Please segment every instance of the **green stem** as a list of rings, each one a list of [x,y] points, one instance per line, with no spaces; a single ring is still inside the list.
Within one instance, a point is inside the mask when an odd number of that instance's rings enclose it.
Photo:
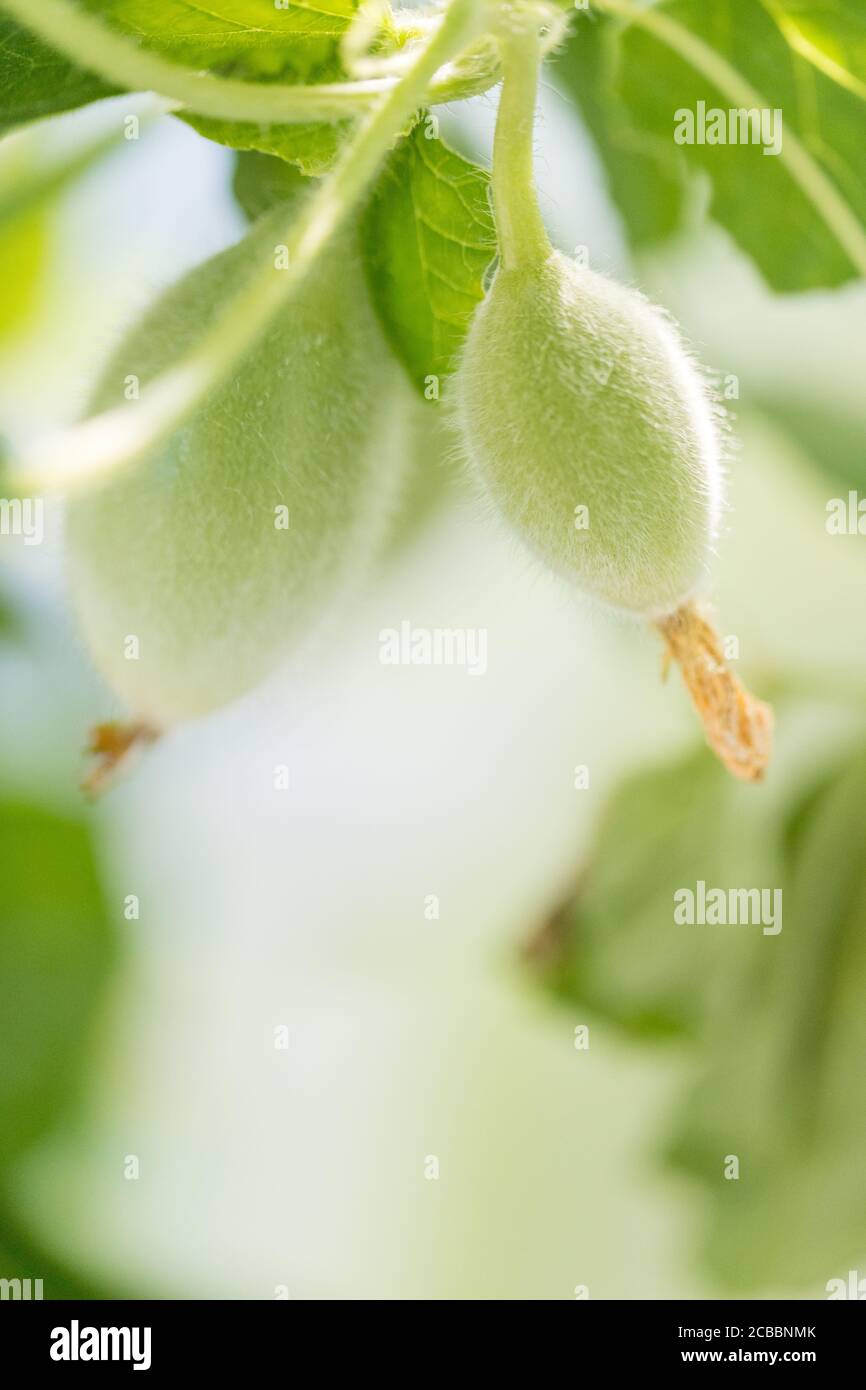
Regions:
[[[397,78],[387,77],[313,85],[266,83],[239,80],[193,71],[144,47],[67,0],[0,0],[0,8],[79,66],[102,77],[109,84],[133,91],[156,91],[197,114],[213,118],[264,123],[289,123],[339,120],[358,116],[395,87]],[[482,54],[467,74],[453,73],[430,77],[430,99],[439,101],[486,90],[497,80],[497,73]]]
[[[247,288],[229,302],[215,324],[187,357],[149,383],[138,399],[81,422],[29,448],[10,469],[10,481],[20,493],[76,489],[96,483],[138,459],[174,432],[251,348],[365,192],[386,153],[426,97],[431,76],[480,32],[484,13],[477,0],[453,0],[437,30],[404,77],[363,121],[355,137],[347,143],[333,172],[297,214],[293,211],[278,243],[287,247],[288,269],[276,270],[272,258],[263,264]]]
[[[541,48],[536,25],[504,32],[501,39],[504,79],[497,120],[494,145],[493,186],[495,217],[502,264],[507,271],[539,263],[550,255],[551,249],[538,204],[533,175],[533,135]]]

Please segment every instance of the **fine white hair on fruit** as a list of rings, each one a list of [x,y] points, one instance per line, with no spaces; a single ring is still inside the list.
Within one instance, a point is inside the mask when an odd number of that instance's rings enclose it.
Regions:
[[[723,449],[719,413],[704,376],[687,350],[673,321],[642,295],[553,252],[543,260],[509,270],[500,268],[472,323],[454,381],[452,406],[470,462],[495,506],[523,538],[553,569],[574,579],[589,592],[614,607],[653,617],[673,611],[699,588],[707,572],[723,506]],[[574,525],[575,508],[586,508],[586,526]]]
[[[94,661],[135,718],[158,730],[210,710],[243,694],[267,675],[358,577],[381,542],[407,465],[407,429],[415,402],[387,345],[370,303],[354,239],[347,233],[330,248],[237,370],[163,446],[101,488],[71,501],[67,518],[67,556],[74,605]],[[198,267],[163,295],[113,353],[91,405],[95,411],[119,404],[129,373],[144,385],[194,344],[222,306],[273,249],[285,215],[279,208],[261,219],[240,243]]]

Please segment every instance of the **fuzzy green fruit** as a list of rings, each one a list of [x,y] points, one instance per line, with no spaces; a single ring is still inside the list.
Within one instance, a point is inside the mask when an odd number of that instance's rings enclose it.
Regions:
[[[100,490],[71,503],[68,518],[68,556],[74,604],[96,663],[135,717],[158,729],[210,710],[244,693],[270,672],[346,583],[356,578],[381,541],[403,472],[406,421],[414,403],[374,318],[352,238],[344,237],[321,260],[234,375],[167,444]],[[114,353],[92,403],[96,411],[118,405],[130,375],[145,384],[196,343],[205,328],[279,239],[280,208],[257,223],[242,242],[192,271],[157,302]]]
[[[721,473],[715,411],[702,381],[672,324],[640,295],[554,252],[545,258],[513,269],[500,268],[472,323],[455,383],[456,410],[465,448],[490,497],[524,540],[558,572],[574,578],[585,590],[617,608],[654,616],[670,612],[691,595],[707,569],[720,509]]]

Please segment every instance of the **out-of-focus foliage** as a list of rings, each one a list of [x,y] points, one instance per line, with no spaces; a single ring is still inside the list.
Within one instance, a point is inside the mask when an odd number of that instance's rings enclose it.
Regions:
[[[0,134],[21,124],[46,116],[80,107],[112,93],[114,89],[97,77],[81,70],[7,16],[0,12]]]
[[[17,799],[0,801],[0,990],[3,1002],[0,1025],[0,1278],[42,1278],[45,1298],[90,1298],[107,1296],[32,1240],[6,1191],[14,1163],[57,1124],[73,1114],[98,1012],[114,954],[113,934],[108,920],[89,832],[84,824]]]
[[[681,1108],[670,1153],[676,1163],[709,1186],[715,1206],[707,1245],[710,1264],[729,1286],[789,1285],[844,1274],[866,1247],[866,1075],[862,1064],[866,1051],[866,823],[866,753],[857,748],[842,769],[788,819],[782,879],[787,914],[783,932],[757,953],[747,996],[729,992],[726,1011],[714,1020],[701,1056],[697,1083]],[[719,1181],[722,1158],[726,1153],[740,1156],[740,1181]]]
[[[555,57],[555,76],[578,106],[604,164],[612,198],[624,219],[632,245],[638,247],[665,239],[679,228],[683,216],[688,170],[671,156],[670,131],[661,135],[641,129],[632,119],[616,87],[616,68],[619,52],[619,26],[600,15],[594,15],[591,22],[584,22],[578,13],[572,21],[570,37]]]
[[[4,886],[0,914],[0,974],[5,1002],[0,1020],[0,1054],[5,1058],[0,1081],[0,1160],[5,1160],[41,1136],[53,1121],[60,1106],[71,1098],[112,956],[112,942],[88,829],[82,824],[16,799],[0,801],[0,880]]]
[[[46,157],[40,153],[37,139],[28,131],[5,143],[0,152],[0,263],[3,269],[3,293],[0,299],[0,339],[25,326],[37,307],[51,241],[51,216],[61,194],[117,144],[116,134],[100,135],[83,142],[72,154],[62,157]]]
[[[232,187],[236,199],[247,217],[252,221],[278,203],[293,200],[308,186],[307,181],[296,167],[277,158],[255,151],[245,151],[237,155]]]
[[[700,1036],[717,1001],[726,997],[732,975],[752,960],[752,934],[684,928],[673,921],[673,893],[701,878],[711,884],[752,883],[768,886],[776,882],[778,854],[756,807],[752,788],[735,783],[705,749],[683,761],[638,772],[622,785],[602,817],[597,843],[573,902],[568,902],[539,941],[549,986],[564,999],[577,998],[637,1036],[672,1035]]]
[[[763,402],[766,412],[773,415],[779,423],[834,483],[842,488],[863,489],[866,484],[866,413],[858,414],[850,409],[834,408],[826,401],[780,396]]]
[[[38,211],[15,220],[13,224],[5,226],[0,221],[0,263],[3,267],[4,290],[0,303],[0,339],[25,324],[38,299],[40,275],[43,267],[46,233],[44,218]]]
[[[203,7],[178,0],[78,0],[82,7],[165,58],[192,68],[243,80],[288,83],[336,82],[344,77],[338,54],[339,41],[356,10],[354,0],[325,0],[314,6],[301,1],[277,8],[268,0],[240,0]],[[52,52],[17,25],[4,18],[4,50],[0,73],[8,97],[1,111],[7,126],[44,114],[68,109],[111,93],[113,88]],[[208,138],[239,149],[259,149],[296,163],[309,173],[321,171],[332,161],[347,124],[258,124],[185,114],[181,116]]]
[[[531,945],[546,985],[562,1000],[577,1002],[640,1037],[672,1035],[689,1040],[695,1078],[665,1145],[671,1162],[703,1184],[711,1202],[706,1251],[709,1265],[722,1284],[736,1290],[807,1283],[846,1270],[866,1246],[866,1176],[862,1162],[866,1133],[866,1099],[862,1063],[866,1050],[866,847],[866,754],[859,749],[779,820],[756,808],[748,790],[730,782],[705,753],[630,777],[614,797],[575,895]],[[683,925],[674,920],[675,892],[703,881],[710,888],[781,888],[782,930],[765,936],[761,923]],[[739,1161],[739,1178],[726,1179],[723,1167],[731,1155]]]
[[[866,266],[866,145],[863,140],[866,81],[866,22],[860,0],[810,5],[744,0],[673,0],[651,7],[648,19],[629,21],[627,4],[602,2],[575,16],[571,40],[560,62],[560,73],[583,111],[608,170],[611,191],[636,246],[668,232],[678,221],[684,173],[702,174],[709,182],[712,216],[729,231],[775,290],[790,292],[837,285],[863,274]],[[775,122],[780,148],[771,156],[759,140],[674,142],[677,112],[698,113],[700,102],[707,113],[743,110],[782,114]]]
[[[73,1118],[80,1099],[80,1085],[94,1040],[94,1031],[115,954],[115,941],[106,906],[90,830],[83,820],[56,812],[21,795],[0,795],[0,1060],[0,1278],[42,1278],[45,1298],[104,1296],[33,1240],[8,1191],[16,1163],[57,1125]],[[21,624],[14,606],[0,597],[0,637],[21,636]]]
[[[117,1290],[109,1291],[68,1266],[32,1238],[13,1214],[13,1202],[0,1191],[0,1278],[42,1280],[43,1298],[50,1300],[104,1299],[118,1294]]]

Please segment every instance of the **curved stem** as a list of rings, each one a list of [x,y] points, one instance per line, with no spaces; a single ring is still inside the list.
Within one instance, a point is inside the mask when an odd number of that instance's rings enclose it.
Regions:
[[[495,132],[493,172],[493,191],[496,226],[503,267],[508,270],[537,263],[547,258],[551,249],[539,208],[533,177],[533,134],[541,49],[536,26],[504,32],[501,39],[504,79]]]
[[[359,115],[396,86],[396,77],[386,77],[313,85],[296,85],[243,81],[191,70],[148,49],[65,0],[0,0],[0,8],[73,62],[115,86],[132,91],[151,90],[173,99],[191,112],[212,118],[263,123],[289,123],[341,120]],[[484,62],[464,77],[454,71],[430,76],[430,100],[443,100],[486,90],[496,82],[497,72]]]
[[[362,123],[354,139],[347,143],[332,173],[297,213],[291,212],[280,243],[287,248],[288,269],[276,270],[271,256],[264,262],[245,290],[235,297],[189,355],[147,385],[138,399],[81,422],[31,447],[10,469],[10,482],[21,492],[62,489],[68,492],[103,480],[118,469],[133,462],[173,433],[250,349],[364,193],[386,153],[425,98],[432,74],[474,38],[483,23],[478,0],[453,0],[435,34],[416,59],[411,69]]]

